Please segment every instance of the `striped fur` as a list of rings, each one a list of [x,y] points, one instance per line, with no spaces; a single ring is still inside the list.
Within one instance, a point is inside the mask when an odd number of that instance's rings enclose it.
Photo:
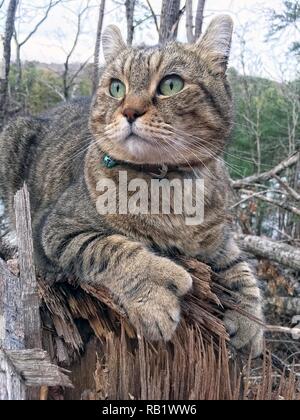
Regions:
[[[115,27],[105,33],[105,55],[108,61],[93,101],[82,99],[66,104],[38,118],[20,118],[8,125],[0,137],[0,187],[9,213],[13,221],[13,196],[26,180],[31,197],[36,262],[40,271],[57,273],[61,271],[75,276],[96,286],[101,284],[107,287],[127,312],[133,323],[141,325],[148,338],[169,340],[175,330],[180,318],[180,300],[192,286],[191,277],[185,270],[166,257],[158,256],[157,250],[165,256],[174,252],[198,258],[210,264],[217,273],[221,283],[239,293],[242,307],[262,319],[260,296],[256,280],[232,238],[227,211],[228,184],[226,171],[220,159],[230,133],[232,122],[232,98],[225,74],[231,38],[232,23],[228,17],[221,17],[212,23],[205,36],[194,45],[184,45],[172,42],[163,47],[127,48]],[[152,176],[139,168],[138,164],[151,165],[167,164],[172,168],[165,177],[169,179],[199,177],[205,180],[205,220],[200,226],[185,225],[185,215],[114,215],[100,216],[96,211],[97,182],[105,177],[118,181],[119,170],[127,170],[129,180],[138,177],[150,184]],[[255,354],[259,354],[262,346],[262,329],[249,319],[234,312],[229,312],[224,318],[236,349],[252,347]],[[141,139],[128,142],[121,140],[125,122],[122,112],[126,106],[144,113],[137,124]],[[185,88],[173,97],[163,98],[157,96],[157,85],[166,74],[181,74],[185,81]],[[108,94],[111,78],[121,79],[127,87],[127,96],[122,100],[116,100]],[[126,164],[109,169],[100,163],[105,152],[120,160],[135,164],[131,167]]]

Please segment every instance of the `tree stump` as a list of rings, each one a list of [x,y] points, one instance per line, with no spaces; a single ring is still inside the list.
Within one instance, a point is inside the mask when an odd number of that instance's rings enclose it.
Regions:
[[[217,284],[209,267],[195,260],[180,258],[176,261],[183,265],[192,275],[194,282],[193,290],[182,303],[183,318],[172,341],[167,343],[150,343],[143,338],[141,332],[131,326],[124,312],[106,289],[96,289],[72,278],[67,278],[62,282],[49,284],[42,278],[36,277],[33,261],[29,201],[28,192],[25,186],[16,198],[18,257],[6,262],[0,260],[0,399],[135,400],[213,400],[264,399],[300,399],[300,391],[294,374],[282,374],[274,376],[271,358],[266,355],[260,367],[262,373],[260,379],[251,378],[251,362],[243,366],[233,358],[228,337],[221,320],[224,308],[238,308],[234,295]]]

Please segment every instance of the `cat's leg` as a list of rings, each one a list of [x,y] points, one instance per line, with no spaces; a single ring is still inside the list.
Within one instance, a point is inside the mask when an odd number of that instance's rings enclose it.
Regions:
[[[261,293],[256,279],[249,265],[243,257],[239,248],[233,238],[229,238],[223,248],[218,254],[213,264],[213,268],[217,275],[219,283],[238,294],[239,298],[239,307],[244,311],[263,322],[263,315]],[[234,347],[239,350],[252,351],[253,358],[259,356],[263,350],[263,329],[261,325],[253,320],[237,311],[230,310],[226,312],[224,320],[226,327],[231,337],[231,341]]]
[[[110,233],[104,229],[100,231],[92,229],[86,224],[70,217],[63,216],[60,208],[59,214],[52,213],[45,220],[42,229],[42,246],[47,258],[67,273],[74,273],[79,280],[87,282],[94,286],[105,286],[110,290],[118,302],[125,310],[134,325],[140,325],[145,336],[154,340],[169,340],[174,332],[180,319],[180,298],[190,290],[192,283],[190,275],[181,267],[166,258],[160,257],[152,253],[140,243],[132,241],[123,236]]]

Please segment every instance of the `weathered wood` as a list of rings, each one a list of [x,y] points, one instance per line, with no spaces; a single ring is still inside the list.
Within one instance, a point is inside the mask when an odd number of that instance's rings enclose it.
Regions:
[[[42,339],[40,315],[40,304],[33,260],[33,246],[32,241],[29,196],[26,186],[15,196],[16,222],[17,238],[19,253],[20,278],[13,274],[6,263],[0,259],[0,400],[23,400],[29,397],[38,399],[40,393],[38,389],[34,390],[26,387],[40,386],[44,385],[51,386],[56,385],[71,386],[71,382],[65,374],[63,370],[52,364],[46,352],[42,350]]]
[[[0,347],[4,349],[13,350],[20,350],[24,348],[23,314],[21,302],[21,290],[20,279],[13,275],[9,270],[5,262],[0,259]],[[26,387],[23,381],[10,363],[2,350],[0,353],[0,400],[24,400]]]
[[[65,387],[73,387],[72,383],[65,374],[69,372],[51,363],[49,356],[45,351],[40,349],[10,350],[6,350],[0,349],[0,353],[4,353],[9,360],[11,365],[15,371],[23,380],[26,386],[33,387],[41,386],[47,384],[47,386],[57,386],[58,384]]]
[[[22,288],[22,295],[24,322],[24,339],[26,349],[43,347],[42,346],[40,312],[40,299],[38,293],[33,253],[32,231],[31,222],[29,194],[26,184],[22,189],[16,193],[15,200],[16,230],[19,258],[20,276]]]
[[[24,322],[24,344],[26,349],[42,348],[40,312],[40,301],[38,293],[33,256],[33,248],[29,193],[25,183],[24,187],[16,193],[14,203],[15,207],[17,246],[18,247],[20,276],[22,289],[22,298]],[[27,399],[34,400],[39,400],[40,389],[27,389]]]

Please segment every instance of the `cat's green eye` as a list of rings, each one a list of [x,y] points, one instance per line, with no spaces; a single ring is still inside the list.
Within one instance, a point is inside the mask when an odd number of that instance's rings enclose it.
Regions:
[[[161,81],[159,85],[158,90],[159,95],[167,96],[171,96],[183,90],[184,86],[184,82],[182,78],[180,76],[176,75],[171,75],[166,77]]]
[[[114,98],[121,99],[125,97],[126,93],[126,88],[123,82],[117,79],[113,79],[111,82],[110,87],[110,93]]]

